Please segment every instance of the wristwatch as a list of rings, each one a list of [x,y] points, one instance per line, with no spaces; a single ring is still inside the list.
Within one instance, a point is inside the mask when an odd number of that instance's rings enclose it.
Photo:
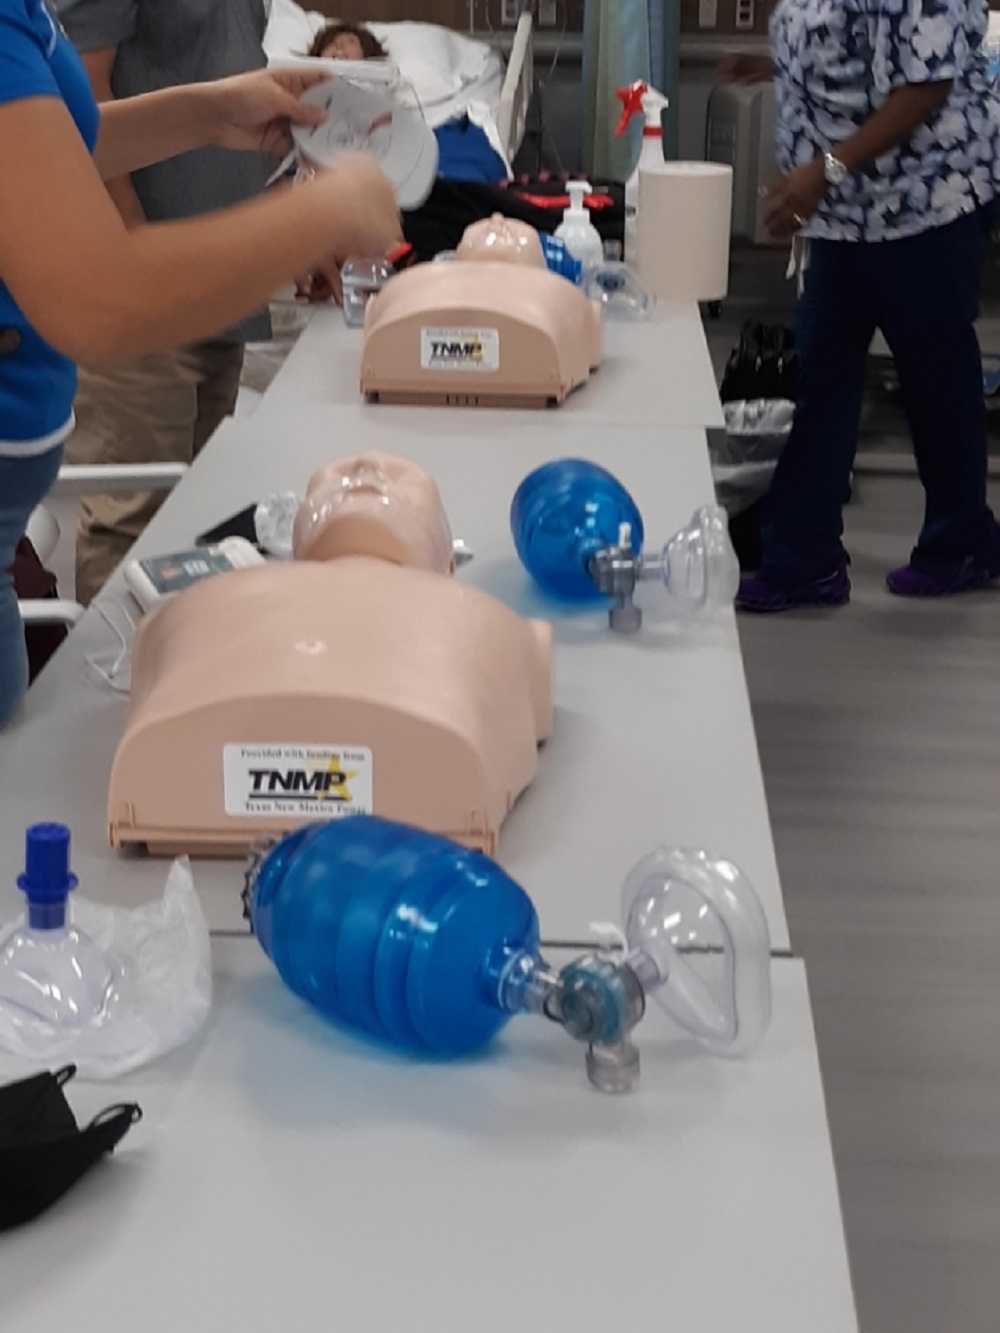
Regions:
[[[834,188],[838,188],[844,184],[850,175],[847,167],[831,152],[826,152],[824,156],[824,174],[827,184]]]

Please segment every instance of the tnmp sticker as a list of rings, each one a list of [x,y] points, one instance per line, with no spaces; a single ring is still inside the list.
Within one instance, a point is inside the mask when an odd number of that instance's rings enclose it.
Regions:
[[[349,815],[372,813],[372,753],[367,748],[277,744],[261,745],[224,745],[225,813],[231,816],[256,817],[276,815],[302,817],[312,820],[333,819]]]
[[[497,372],[500,366],[500,338],[498,329],[473,329],[453,327],[449,328],[421,328],[421,368],[430,371]]]

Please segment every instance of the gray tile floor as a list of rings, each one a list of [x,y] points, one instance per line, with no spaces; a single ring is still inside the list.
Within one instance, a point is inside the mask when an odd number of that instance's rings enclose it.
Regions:
[[[1000,1325],[1000,841],[1000,591],[978,593],[943,604],[913,605],[890,598],[881,587],[885,570],[905,558],[920,520],[921,493],[914,479],[860,476],[846,517],[855,593],[849,608],[740,620],[740,633],[794,947],[807,961],[862,1333],[996,1333]],[[744,317],[789,315],[770,257],[745,256],[734,268],[734,296],[708,334],[720,366]],[[906,448],[902,422],[874,391],[866,408],[863,442],[865,450]],[[987,317],[983,341],[988,345],[997,325]]]
[[[880,586],[884,570],[905,557],[920,517],[920,492],[912,478],[859,477],[846,519],[856,595],[848,609],[740,621],[743,650],[795,949],[808,965],[862,1333],[996,1333],[1000,1326],[1000,784],[1000,592],[975,594],[944,604],[917,606],[892,600]],[[781,281],[784,256],[757,252],[735,256],[732,298],[708,329],[713,355],[720,368],[744,317],[789,317],[792,289]],[[865,415],[864,448],[898,450],[907,447],[898,414],[879,397],[876,373]],[[253,356],[247,380],[262,390],[282,357],[278,350]],[[67,539],[54,562],[64,591],[72,586],[72,550]],[[1000,346],[1000,321],[986,316],[984,343]],[[279,317],[285,346],[296,316],[287,310]],[[73,532],[73,510],[59,506],[64,533]]]

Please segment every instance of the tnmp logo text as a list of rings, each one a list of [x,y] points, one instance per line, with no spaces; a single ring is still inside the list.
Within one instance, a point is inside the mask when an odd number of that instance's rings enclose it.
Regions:
[[[357,770],[345,769],[339,756],[333,755],[324,768],[314,765],[251,768],[247,771],[252,784],[246,798],[250,801],[268,801],[293,796],[299,800],[318,804],[327,801],[348,803],[353,799],[349,783],[358,775]]]
[[[431,361],[441,363],[453,363],[458,362],[481,366],[485,360],[485,348],[482,339],[478,337],[469,337],[462,339],[454,339],[450,340],[434,338],[430,339]]]

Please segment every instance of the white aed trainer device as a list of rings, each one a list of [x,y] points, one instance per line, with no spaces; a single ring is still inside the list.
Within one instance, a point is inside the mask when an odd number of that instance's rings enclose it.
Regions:
[[[164,555],[129,560],[125,566],[124,573],[126,584],[144,611],[149,611],[176,593],[217,574],[264,564],[264,557],[250,542],[240,537],[230,537],[216,544]]]

